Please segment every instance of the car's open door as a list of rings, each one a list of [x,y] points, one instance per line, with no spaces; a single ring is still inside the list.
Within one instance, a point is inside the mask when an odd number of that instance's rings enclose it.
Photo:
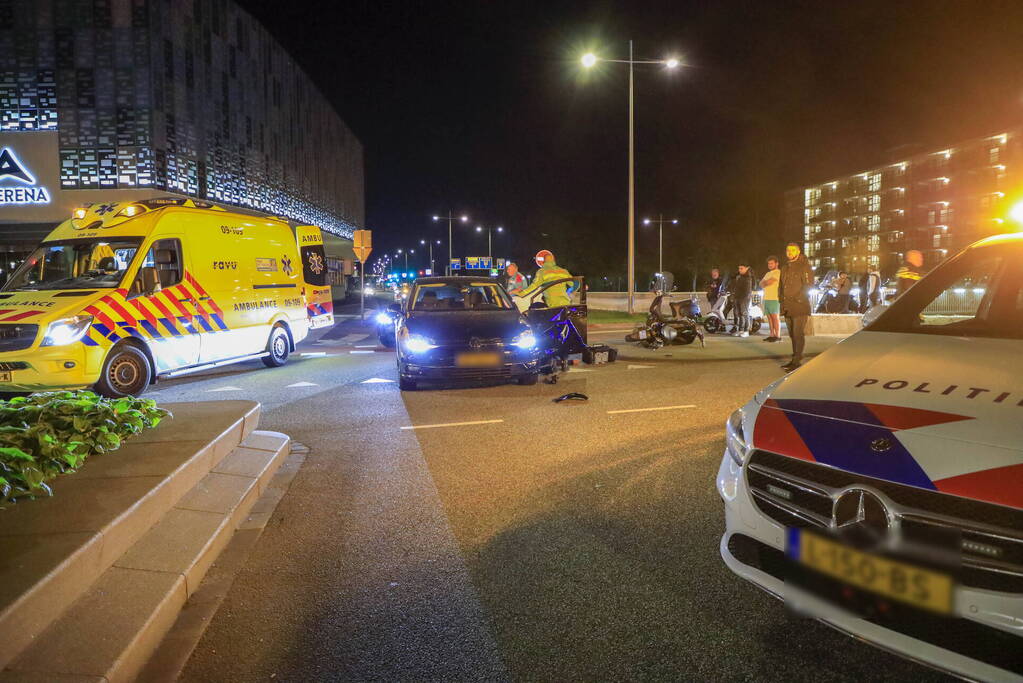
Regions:
[[[538,336],[542,335],[552,339],[561,346],[561,355],[581,353],[587,345],[587,311],[585,277],[580,276],[556,280],[544,284],[525,298],[528,307],[524,312],[528,321]],[[548,308],[544,302],[543,293],[551,287],[569,283],[571,303],[567,306]]]

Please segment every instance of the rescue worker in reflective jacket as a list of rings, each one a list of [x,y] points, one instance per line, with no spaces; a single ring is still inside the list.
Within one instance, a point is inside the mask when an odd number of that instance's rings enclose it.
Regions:
[[[553,253],[547,250],[542,250],[535,255],[535,260],[539,268],[531,284],[519,293],[519,296],[528,297],[547,283],[572,277],[571,273],[564,268],[557,265]],[[566,282],[549,287],[542,292],[545,305],[549,308],[566,306],[570,304],[570,294],[572,283]]]

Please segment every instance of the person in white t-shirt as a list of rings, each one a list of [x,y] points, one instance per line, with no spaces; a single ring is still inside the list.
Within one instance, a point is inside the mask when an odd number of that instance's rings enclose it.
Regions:
[[[764,292],[763,299],[763,309],[769,324],[769,336],[763,341],[770,342],[780,342],[780,313],[779,290],[780,272],[778,258],[770,255],[767,260],[767,272],[761,280],[760,285]]]

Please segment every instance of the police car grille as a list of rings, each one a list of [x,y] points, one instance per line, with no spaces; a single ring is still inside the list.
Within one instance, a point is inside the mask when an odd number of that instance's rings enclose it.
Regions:
[[[972,587],[1014,593],[1023,593],[1023,510],[1003,506],[899,484],[851,473],[823,465],[760,450],[751,452],[745,469],[749,489],[756,505],[763,514],[785,526],[805,528],[827,528],[831,522],[833,499],[841,490],[854,485],[868,486],[882,493],[895,503],[894,513],[899,517],[901,526],[906,532],[923,534],[952,533],[960,535],[962,544],[962,584]]]
[[[0,352],[17,351],[29,348],[35,340],[38,333],[38,325],[30,324],[0,324]]]

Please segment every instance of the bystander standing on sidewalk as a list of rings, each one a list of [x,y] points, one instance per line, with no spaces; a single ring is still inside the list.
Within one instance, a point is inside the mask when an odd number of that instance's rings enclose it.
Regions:
[[[753,288],[753,275],[748,264],[741,260],[738,270],[732,281],[730,290],[732,295],[736,318],[736,325],[735,336],[749,337],[750,321],[749,312]]]
[[[710,272],[710,278],[706,285],[706,291],[709,307],[712,308],[719,297],[721,293],[722,279],[718,268],[712,268]]]
[[[780,317],[779,284],[781,272],[779,268],[779,261],[777,257],[772,255],[767,258],[767,271],[759,283],[763,291],[763,310],[769,324],[769,335],[763,340],[767,342],[780,342]]]
[[[905,261],[896,273],[897,289],[897,296],[901,296],[907,290],[923,277],[922,269],[923,265],[923,256],[921,252],[917,250],[910,250],[905,253]]]
[[[845,271],[840,271],[837,278],[830,284],[835,292],[835,312],[842,314],[849,313],[849,308],[851,293],[852,283],[851,279]]]
[[[789,335],[792,341],[792,360],[782,368],[790,372],[801,366],[805,343],[805,330],[811,311],[809,292],[815,282],[812,269],[796,243],[790,243],[786,248],[787,263],[781,269],[779,288],[779,296],[781,312],[785,319]]]

